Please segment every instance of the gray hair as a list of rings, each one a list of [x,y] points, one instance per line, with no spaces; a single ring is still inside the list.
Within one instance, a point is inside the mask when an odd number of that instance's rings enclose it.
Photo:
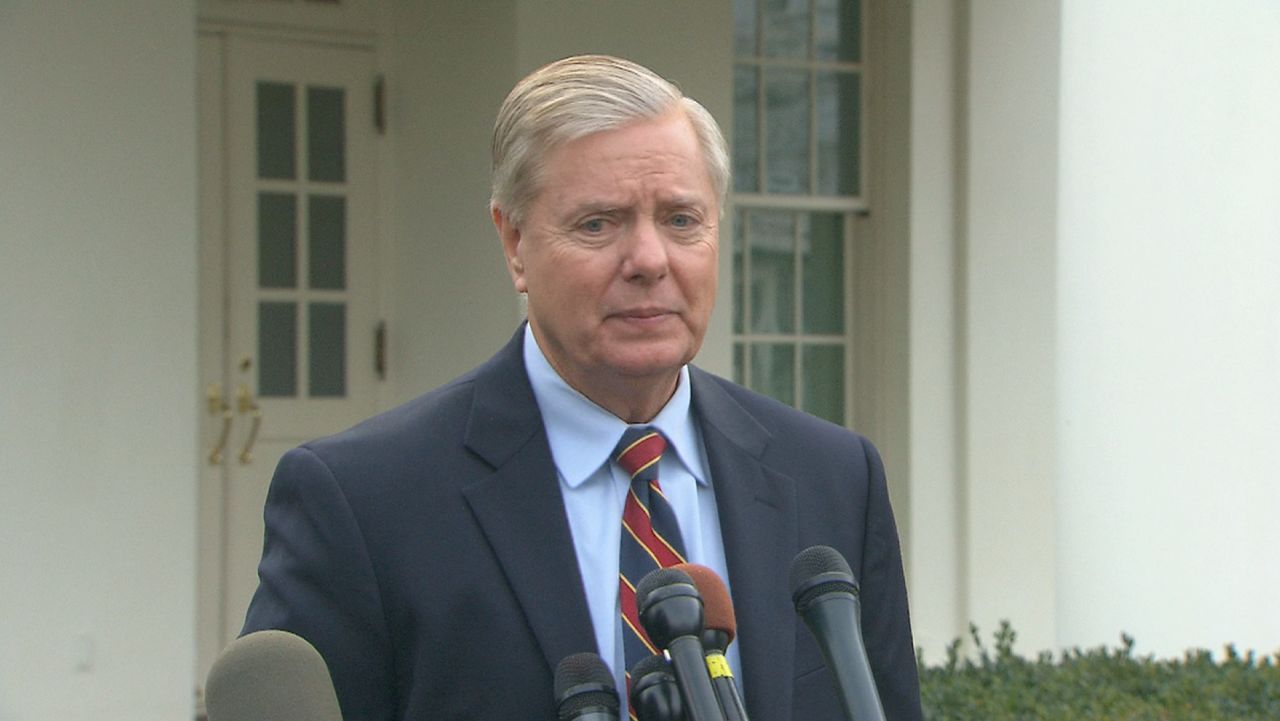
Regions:
[[[697,101],[687,97],[672,83],[634,62],[606,55],[581,55],[558,60],[535,71],[516,84],[501,106],[495,123],[492,145],[492,186],[491,207],[501,208],[517,225],[540,187],[542,161],[550,151],[572,140],[623,126],[631,121],[656,118],[679,106],[694,128],[722,213],[730,175],[728,153],[724,138],[713,116]]]

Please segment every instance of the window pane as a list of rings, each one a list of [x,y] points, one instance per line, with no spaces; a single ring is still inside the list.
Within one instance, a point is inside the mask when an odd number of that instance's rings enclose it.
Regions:
[[[760,191],[759,170],[759,125],[758,120],[759,70],[755,67],[736,65],[734,71],[734,105],[733,164],[734,188],[735,192],[754,193]]]
[[[295,194],[260,192],[258,196],[258,282],[260,288],[295,288],[297,283],[296,272],[297,203]]]
[[[861,47],[860,0],[815,0],[816,24],[816,56],[819,61],[858,62],[861,56]]]
[[[802,348],[803,378],[803,391],[804,395],[802,409],[814,415],[841,425],[845,424],[844,411],[844,347],[833,345],[811,345]]]
[[[258,177],[269,179],[293,179],[296,175],[295,148],[295,87],[289,84],[257,82],[257,153]]]
[[[733,4],[734,26],[734,52],[737,57],[751,57],[757,55],[757,0],[734,0]]]
[[[860,134],[859,75],[849,73],[819,72],[817,76],[818,96],[818,194],[855,196],[860,193],[859,164]]]
[[[345,263],[346,237],[345,196],[311,195],[308,200],[309,210],[309,280],[311,288],[340,290],[345,288]]]
[[[783,69],[770,69],[765,74],[766,119],[766,152],[767,192],[799,194],[809,192],[809,148],[810,110],[808,72]]]
[[[794,345],[785,343],[753,344],[751,348],[751,388],[788,405],[795,405],[794,388],[795,380]]]
[[[778,211],[755,211],[747,213],[747,243],[750,254],[750,289],[751,333],[790,333],[794,331],[795,294],[794,281],[794,252],[795,222],[793,213]]]
[[[340,397],[345,395],[345,303],[311,303],[309,307],[309,392],[312,397]]]
[[[809,3],[792,0],[763,0],[763,42],[762,55],[766,57],[781,57],[801,59],[808,59],[810,22]]]
[[[844,334],[844,264],[843,215],[835,213],[812,213],[801,216],[800,250],[802,261],[802,287],[803,291],[802,326],[805,334]]]
[[[297,332],[296,304],[291,302],[259,302],[258,325],[258,367],[259,371],[258,388],[259,395],[265,397],[291,397],[297,394],[296,360],[297,356]]]
[[[309,179],[313,181],[341,182],[345,180],[345,145],[344,90],[340,88],[307,87],[308,159]]]

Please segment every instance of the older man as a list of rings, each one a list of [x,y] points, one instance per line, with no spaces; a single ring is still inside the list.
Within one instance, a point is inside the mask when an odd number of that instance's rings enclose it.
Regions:
[[[817,543],[839,548],[862,583],[864,637],[887,714],[892,720],[921,717],[898,541],[879,457],[866,440],[692,367],[712,311],[728,163],[722,135],[706,110],[647,69],[617,58],[584,55],[550,64],[521,81],[504,102],[495,125],[492,215],[516,291],[527,295],[528,321],[492,359],[454,382],[339,435],[304,445],[282,458],[268,498],[261,580],[244,629],[282,628],[309,638],[328,662],[347,719],[554,719],[552,671],[563,657],[582,650],[600,653],[619,679],[643,649],[628,616],[636,541],[659,539],[662,549],[640,554],[663,563],[683,559],[709,566],[726,579],[738,617],[738,638],[729,656],[742,682],[749,714],[757,721],[839,719],[841,709],[819,651],[791,609],[786,571],[796,551]],[[628,456],[654,450],[638,472]]]

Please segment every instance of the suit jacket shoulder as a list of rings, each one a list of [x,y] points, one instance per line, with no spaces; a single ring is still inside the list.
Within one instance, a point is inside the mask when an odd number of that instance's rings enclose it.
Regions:
[[[313,643],[330,666],[345,718],[555,718],[552,671],[556,662],[571,653],[594,649],[594,636],[550,451],[523,367],[518,335],[492,359],[454,382],[333,436],[307,443],[284,456],[273,480],[265,511],[266,533],[259,585],[246,619],[245,632],[277,627],[299,634]],[[504,694],[493,694],[495,649],[500,649]]]
[[[789,566],[796,553],[812,545],[831,545],[843,554],[862,585],[863,633],[887,717],[912,721],[921,717],[918,683],[900,549],[883,464],[873,444],[865,437],[698,369],[690,369],[695,409],[702,427],[720,514],[739,630],[744,682],[750,710],[767,718],[833,718],[838,706],[822,657],[810,634],[796,621],[788,586]],[[778,668],[793,668],[793,683],[778,684]]]

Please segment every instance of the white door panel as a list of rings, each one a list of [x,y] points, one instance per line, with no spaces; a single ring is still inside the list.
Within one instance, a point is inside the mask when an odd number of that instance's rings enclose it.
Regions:
[[[254,588],[263,535],[262,510],[271,475],[281,454],[300,443],[347,427],[375,411],[377,379],[374,364],[374,335],[377,326],[375,140],[371,115],[375,65],[371,49],[245,38],[230,34],[211,34],[200,40],[202,298],[201,359],[208,386],[199,392],[206,407],[202,467],[198,638],[201,681],[221,648],[238,634]],[[219,458],[209,456],[221,444]],[[209,389],[219,391],[210,403]]]

